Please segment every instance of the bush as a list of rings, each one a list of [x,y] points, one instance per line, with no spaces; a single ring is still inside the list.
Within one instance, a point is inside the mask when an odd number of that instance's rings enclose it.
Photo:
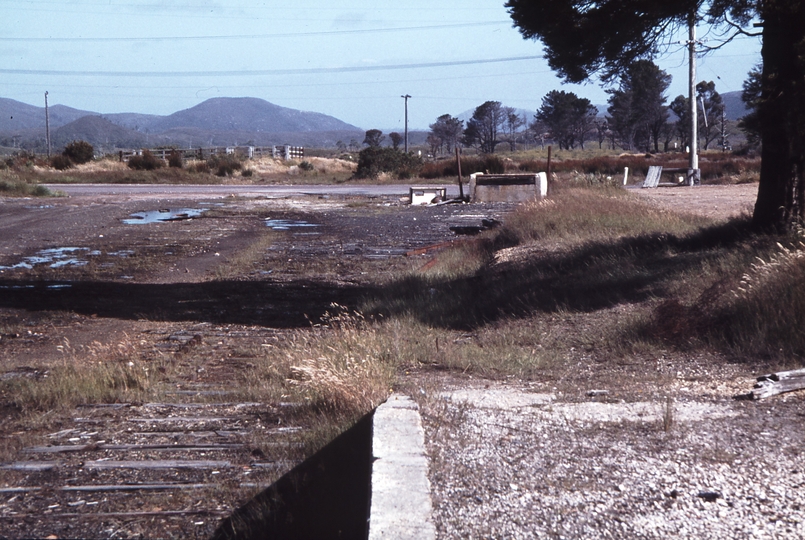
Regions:
[[[396,175],[400,179],[405,179],[418,175],[423,165],[420,157],[412,154],[407,154],[391,147],[367,147],[359,153],[357,170],[354,175],[355,178],[376,178],[381,173],[388,173]]]
[[[56,155],[51,158],[50,164],[54,169],[62,171],[73,167],[73,163],[70,158],[63,154],[59,154],[61,155]]]
[[[299,165],[299,168],[303,170],[304,171],[309,171],[307,172],[314,170],[314,165],[309,162],[305,160],[306,161],[302,161]]]
[[[82,140],[78,140],[70,143],[66,146],[62,154],[75,164],[81,164],[86,163],[94,159],[94,147],[89,143]]]
[[[253,174],[254,173],[253,169],[248,168],[244,168],[241,172],[241,176],[246,177],[251,177]]]
[[[242,164],[234,154],[216,154],[209,157],[207,163],[211,170],[216,170],[216,175],[220,177],[231,176],[236,170],[240,170],[242,168]]]
[[[164,162],[160,159],[156,157],[148,150],[144,150],[142,155],[130,157],[128,163],[128,167],[134,170],[155,170],[164,166]]]
[[[211,169],[207,161],[195,161],[189,168],[190,172],[197,173],[209,173]]]
[[[170,154],[168,159],[168,163],[169,167],[174,168],[179,168],[179,169],[183,168],[184,163],[183,162],[183,157],[181,153],[173,149]]]
[[[492,174],[501,174],[505,172],[506,168],[504,161],[497,156],[491,155],[479,157],[461,157],[461,168],[462,176],[468,176],[474,173],[481,172]],[[455,159],[450,159],[426,164],[420,172],[420,177],[429,179],[458,176],[458,171]]]

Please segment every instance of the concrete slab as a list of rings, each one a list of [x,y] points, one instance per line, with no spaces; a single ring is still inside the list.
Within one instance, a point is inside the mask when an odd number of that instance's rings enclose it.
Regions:
[[[436,531],[431,517],[432,506],[428,476],[428,461],[424,445],[424,436],[417,404],[407,396],[394,394],[374,412],[372,451],[373,457],[371,505],[369,524],[369,539],[417,539],[428,540],[436,538]]]
[[[475,407],[501,409],[511,409],[523,407],[530,407],[550,404],[554,399],[554,395],[516,391],[508,389],[476,389],[468,388],[443,393],[443,396],[455,402],[466,402]]]

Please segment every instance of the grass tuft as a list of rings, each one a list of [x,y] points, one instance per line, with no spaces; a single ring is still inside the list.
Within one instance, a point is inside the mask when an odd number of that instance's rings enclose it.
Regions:
[[[127,338],[115,344],[102,344],[96,341],[91,345],[73,348],[68,341],[59,347],[64,355],[64,361],[37,379],[25,378],[12,378],[2,382],[4,400],[21,412],[39,412],[55,410],[64,410],[87,404],[141,401],[154,392],[161,375],[159,365],[142,360],[137,352],[137,345]]]

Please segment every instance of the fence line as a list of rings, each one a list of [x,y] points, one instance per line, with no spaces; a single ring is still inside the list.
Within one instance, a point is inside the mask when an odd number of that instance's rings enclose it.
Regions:
[[[191,149],[178,149],[166,148],[119,151],[119,160],[126,163],[132,156],[140,156],[146,150],[156,157],[167,161],[174,152],[180,154],[183,160],[195,159],[203,160],[215,155],[234,155],[250,159],[265,157],[288,160],[304,158],[304,147],[287,145],[268,147],[243,146],[227,147],[215,147]]]

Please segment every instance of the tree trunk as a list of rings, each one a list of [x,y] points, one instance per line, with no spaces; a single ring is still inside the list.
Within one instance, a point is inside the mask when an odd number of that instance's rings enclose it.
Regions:
[[[761,175],[758,195],[753,216],[753,225],[756,229],[783,232],[802,223],[805,198],[805,82],[805,60],[801,46],[805,41],[805,6],[799,0],[769,0],[762,3],[763,35],[762,57],[763,61],[762,90],[759,111],[762,147]]]

